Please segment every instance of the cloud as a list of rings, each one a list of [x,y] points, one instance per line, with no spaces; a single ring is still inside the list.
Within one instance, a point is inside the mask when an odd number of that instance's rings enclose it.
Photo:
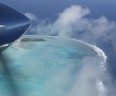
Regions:
[[[95,19],[89,18],[87,18],[87,15],[92,14],[88,8],[87,7],[83,7],[79,5],[73,5],[68,8],[67,8],[59,14],[59,17],[55,20],[57,21],[51,22],[47,22],[47,20],[36,20],[34,18],[30,18],[31,20],[36,22],[36,25],[33,21],[32,24],[33,25],[27,33],[28,35],[28,32],[31,32],[31,34],[42,35],[54,35],[59,36],[65,38],[74,38],[82,40],[96,45],[103,49],[106,53],[108,56],[109,54],[109,59],[111,59],[116,56],[116,55],[112,53],[116,52],[116,34],[116,23],[115,21],[111,21],[106,18],[108,17],[102,16],[100,17]],[[37,18],[34,14],[30,14],[34,16],[28,16],[28,14],[26,15],[29,17],[36,17]],[[112,61],[114,60],[109,60]]]
[[[72,36],[73,32],[72,34],[73,28],[76,24],[77,26],[78,20],[79,22],[81,18],[82,19],[85,15],[89,14],[89,12],[90,12],[88,8],[82,8],[82,7],[78,5],[79,6],[72,5],[71,7],[66,9],[61,13],[60,14],[59,18],[54,23],[52,29],[53,27],[52,32],[54,32],[52,33],[57,32],[58,35],[62,37],[67,37],[65,36],[69,37]]]
[[[34,15],[32,13],[28,13],[28,12],[23,15],[27,16],[31,21],[37,22],[38,20],[38,18]]]
[[[28,13],[28,15],[26,12],[26,16],[29,17],[34,25],[30,30],[33,34],[40,35],[54,35],[59,36],[63,38],[74,38],[78,39],[100,46],[102,46],[102,48],[106,53],[109,57],[108,58],[112,61],[111,54],[114,54],[116,51],[116,33],[115,35],[116,29],[116,22],[108,20],[107,17],[103,16],[99,17],[100,18],[93,19],[87,18],[87,14],[88,16],[90,14],[90,10],[88,8],[80,6],[81,5],[73,5],[68,8],[67,8],[62,12],[59,15],[59,16],[56,21],[48,23],[46,20],[38,20],[36,16],[32,14]],[[74,87],[72,91],[69,96],[78,96],[76,95],[82,96],[115,96],[115,91],[114,93],[115,85],[115,84],[113,85],[110,79],[112,79],[111,78],[108,72],[103,73],[102,76],[101,75],[98,71],[98,67],[95,65],[92,64],[97,63],[96,58],[95,58],[93,62],[90,63],[91,60],[86,60],[85,65],[81,71],[79,77],[80,78]],[[104,82],[99,81],[99,78],[97,81],[99,82],[97,83],[94,82],[92,85],[87,79],[91,78],[95,79],[97,77],[102,78]],[[100,86],[101,89],[95,90],[94,91],[92,90],[96,87],[94,86]],[[111,46],[105,46],[104,48],[104,44],[109,45]],[[92,93],[91,92],[95,93],[97,94],[89,95]],[[100,90],[104,91],[106,91],[102,93]],[[80,91],[81,92],[77,91],[78,88]],[[86,90],[84,91],[83,89],[85,88]],[[97,92],[100,91],[101,93]],[[36,21],[36,26],[35,24]],[[104,84],[105,81],[105,86]],[[99,77],[100,75],[101,77]],[[110,52],[110,55],[109,54]],[[94,70],[91,70],[92,69]],[[80,84],[82,85],[79,85]],[[108,89],[105,89],[106,88]]]
[[[60,36],[64,38],[64,37],[68,37],[81,39],[89,42],[93,42],[96,43],[98,39],[104,39],[106,41],[116,37],[114,37],[111,35],[115,33],[116,29],[116,22],[110,21],[104,16],[99,17],[101,18],[95,19],[89,19],[85,17],[90,14],[90,10],[88,8],[80,6],[81,5],[72,5],[72,6],[66,9],[62,12],[60,13],[58,18],[55,22],[51,23],[46,23],[46,21],[45,20],[39,21],[35,15],[28,13],[26,13],[26,16],[30,18],[33,21],[38,21],[38,24],[31,29],[30,31],[33,31],[34,34],[43,35],[56,35]],[[111,42],[115,44],[116,46],[115,42]],[[112,34],[110,34],[111,32]]]

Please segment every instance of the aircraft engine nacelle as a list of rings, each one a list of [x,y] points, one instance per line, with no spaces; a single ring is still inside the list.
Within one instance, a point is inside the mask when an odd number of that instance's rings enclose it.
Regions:
[[[19,12],[12,8],[1,3],[0,4],[0,46],[3,46],[7,44],[11,44],[12,43],[20,37],[26,30],[29,26],[30,24],[30,20],[25,16]]]

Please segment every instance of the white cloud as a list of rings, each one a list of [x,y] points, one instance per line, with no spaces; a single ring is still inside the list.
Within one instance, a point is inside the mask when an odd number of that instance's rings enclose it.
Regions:
[[[52,30],[53,34],[55,32],[57,32],[59,36],[66,37],[66,36],[69,37],[72,35],[73,27],[74,26],[78,23],[79,20],[80,22],[80,18],[81,19],[86,15],[90,13],[88,12],[90,12],[88,8],[82,8],[82,7],[78,5],[79,6],[72,5],[71,7],[66,9],[61,13],[60,14],[59,18],[55,21],[52,28],[54,28]]]
[[[92,42],[96,43],[98,39],[102,38],[102,39],[106,40],[110,40],[111,38],[115,38],[115,37],[111,35],[114,34],[116,30],[116,22],[110,21],[105,17],[103,16],[99,17],[101,18],[95,19],[90,19],[86,18],[86,14],[87,16],[90,12],[90,10],[88,8],[80,6],[81,5],[72,5],[72,6],[66,9],[62,12],[60,13],[58,18],[55,22],[51,23],[46,23],[46,21],[45,20],[39,21],[36,16],[30,13],[26,13],[26,16],[30,18],[31,20],[37,22],[38,20],[38,24],[32,27],[30,31],[34,31],[32,32],[39,35],[57,35],[63,37],[75,37],[79,39],[81,39],[85,41]],[[112,34],[109,33],[113,32],[112,33]],[[113,43],[115,44],[114,41]],[[105,39],[104,37],[105,35]]]
[[[50,23],[46,23],[46,21],[45,20],[39,21],[35,15],[28,13],[26,13],[26,16],[29,17],[32,21],[37,22],[38,20],[38,24],[32,27],[30,30],[31,31],[35,34],[40,35],[56,35],[65,38],[73,38],[80,39],[87,42],[95,44],[95,45],[101,41],[110,42],[116,53],[116,42],[115,44],[116,38],[116,33],[115,35],[116,29],[116,22],[108,20],[105,16],[102,16],[96,19],[88,19],[86,16],[90,14],[90,10],[88,8],[80,6],[81,5],[72,5],[72,6],[66,9],[62,12],[59,15],[58,19],[54,22]],[[107,75],[107,73],[103,74],[100,78],[104,79],[105,83],[106,82],[108,83],[104,86],[102,81],[101,83],[101,81],[95,85],[95,81],[94,84],[89,84],[91,83],[86,80],[90,78],[96,79],[94,78],[100,76],[98,71],[98,67],[95,65],[90,65],[92,64],[97,62],[95,58],[95,61],[94,61],[90,64],[90,60],[86,61],[85,67],[81,70],[79,80],[77,83],[78,86],[75,85],[73,90],[71,91],[74,93],[70,93],[69,96],[78,96],[76,95],[83,96],[115,96],[115,92],[113,92],[112,91],[114,86],[112,85],[110,80],[110,76]],[[93,91],[93,88],[95,88],[95,86],[100,86],[101,89],[95,90]],[[98,92],[99,90],[106,91],[108,91],[104,93],[100,93]],[[90,95],[92,91],[96,94],[92,95]],[[112,94],[113,95],[108,95],[109,92],[112,92]],[[80,91],[80,92],[77,93],[77,89],[81,90]],[[83,89],[85,88],[86,90],[84,91]],[[104,88],[107,87],[107,89]],[[82,90],[81,88],[82,86]],[[82,85],[79,85],[80,84]],[[94,92],[95,91],[97,92]]]
[[[31,21],[33,21],[37,22],[38,20],[38,18],[33,14],[28,12],[23,15],[27,16]]]

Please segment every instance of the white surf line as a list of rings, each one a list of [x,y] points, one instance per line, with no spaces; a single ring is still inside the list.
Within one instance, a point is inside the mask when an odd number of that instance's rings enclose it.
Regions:
[[[96,55],[97,53],[100,58],[101,58],[100,67],[101,75],[103,72],[103,75],[106,69],[107,56],[106,55],[103,50],[96,46],[83,41],[75,39],[69,38],[67,39],[78,42],[83,44],[93,49],[96,53]],[[101,78],[97,78],[96,83],[96,87],[98,91],[98,96],[108,96],[106,94],[106,90],[107,90]],[[22,37],[24,38],[26,36],[27,37],[33,37],[34,36],[38,38],[45,38],[46,40],[46,37],[55,38],[53,39],[58,38],[60,39],[62,37],[57,36],[41,36],[37,35],[39,36],[35,35],[30,36],[32,35],[26,35]]]
[[[101,65],[100,63],[100,68],[103,68],[101,69],[106,70],[106,67],[107,57],[103,50],[96,46],[92,44],[85,42],[81,40],[74,39],[70,38],[67,39],[78,42],[83,44],[93,49],[98,55],[98,56],[102,58]],[[49,37],[52,38],[62,38],[58,36],[46,36],[32,35],[23,35],[22,38],[26,37],[30,37],[43,38]]]
[[[82,40],[72,39],[72,38],[68,38],[69,40],[75,41],[83,44],[91,48],[98,54],[98,56],[103,60],[101,61],[100,68],[104,71],[106,70],[106,62],[107,62],[107,57],[103,50],[96,46],[91,44],[83,41]],[[43,35],[40,36],[39,35],[24,35],[22,36],[23,39],[24,37],[36,37],[36,38],[43,38],[46,39],[46,37],[50,37],[50,38],[62,38],[58,36],[46,36],[45,35],[43,36]],[[67,39],[67,38],[66,39]]]
[[[90,44],[80,40],[72,39],[70,39],[78,42],[79,42],[88,46],[94,50],[98,55],[101,59],[102,57],[102,61],[100,63],[100,69],[102,70],[100,70],[102,75],[103,73],[104,75],[105,70],[106,72],[106,67],[107,57],[103,50],[94,45]],[[98,96],[108,96],[106,95],[107,93],[106,92],[107,90],[101,78],[97,78],[96,83],[96,87],[98,91]]]
[[[103,50],[94,45],[90,44],[80,40],[72,39],[70,39],[81,43],[82,43],[88,46],[94,50],[98,55],[98,56],[102,58],[101,65],[100,63],[100,68],[102,68],[102,70],[106,70],[106,67],[107,57]]]
[[[106,66],[103,66],[105,63],[106,65],[107,57],[103,50],[96,46],[92,44],[85,42],[81,40],[74,39],[70,38],[67,39],[74,41],[79,42],[93,49],[98,55],[98,56],[102,58],[104,60],[100,63],[103,64],[101,67],[104,68]],[[42,36],[36,35],[24,35],[20,38],[28,37],[32,37],[41,38],[51,37],[49,38],[60,38],[62,37],[56,36],[50,36],[40,35]]]
[[[102,61],[100,63],[100,68],[101,74],[104,74],[105,70],[106,72],[106,67],[107,57],[103,50],[96,46],[85,42],[80,40],[68,38],[69,39],[73,41],[75,41],[83,44],[91,48],[97,53],[100,58],[102,58]],[[96,83],[96,88],[98,91],[98,96],[107,96],[106,93],[107,90],[101,78],[97,78]],[[42,36],[45,37],[56,38],[60,38],[62,37],[54,36]],[[40,37],[41,39],[41,36]]]

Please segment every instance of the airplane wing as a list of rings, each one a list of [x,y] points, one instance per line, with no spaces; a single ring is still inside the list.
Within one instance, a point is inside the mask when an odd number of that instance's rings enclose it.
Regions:
[[[10,44],[12,43],[20,37],[26,30],[29,26],[30,24],[30,20],[23,14],[19,12],[13,8],[10,7],[1,3],[0,4],[0,46],[2,46],[6,44]]]
[[[7,55],[6,57],[3,53],[3,50],[7,48],[10,45],[22,35],[26,30],[29,26],[30,24],[30,20],[22,14],[14,9],[8,6],[1,3],[0,4],[0,65],[3,66],[5,75],[8,80],[9,83],[7,84],[11,84],[10,85],[13,90],[14,94],[13,96],[17,96],[17,91],[15,86],[14,83],[13,79],[10,73],[9,67],[7,59]]]

